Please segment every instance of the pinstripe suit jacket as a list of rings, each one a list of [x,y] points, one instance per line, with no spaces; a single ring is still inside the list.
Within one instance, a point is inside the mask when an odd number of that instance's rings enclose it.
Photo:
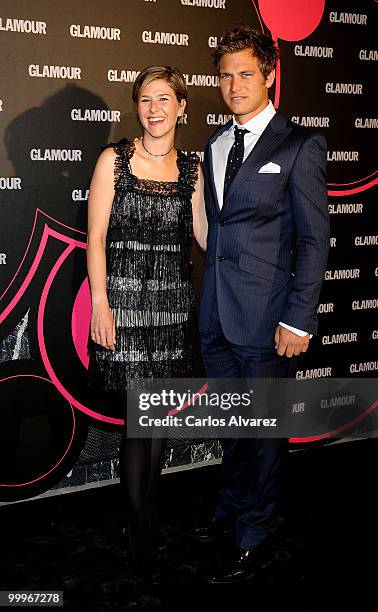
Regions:
[[[229,189],[221,210],[217,201],[212,162],[211,145],[222,132],[231,126],[231,121],[218,130],[208,142],[205,152],[204,168],[206,209],[209,224],[207,254],[200,300],[200,332],[205,335],[209,327],[216,299],[223,331],[227,339],[235,344],[260,348],[272,348],[274,344],[274,330],[279,321],[314,334],[317,329],[316,309],[326,266],[329,244],[329,223],[326,184],[326,142],[324,138],[293,123],[277,112],[240,168]],[[269,162],[279,164],[282,172],[269,174],[258,173],[259,169]]]

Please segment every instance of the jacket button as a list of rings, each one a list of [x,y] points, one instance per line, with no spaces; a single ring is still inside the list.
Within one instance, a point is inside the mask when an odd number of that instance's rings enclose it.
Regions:
[[[225,258],[223,257],[225,256],[218,256],[217,259],[219,262],[223,262]]]

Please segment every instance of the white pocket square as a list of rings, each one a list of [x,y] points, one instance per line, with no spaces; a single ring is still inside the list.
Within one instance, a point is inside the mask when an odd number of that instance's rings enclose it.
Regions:
[[[281,168],[280,165],[277,164],[272,162],[270,162],[260,168],[258,172],[259,173],[279,173],[281,172]]]

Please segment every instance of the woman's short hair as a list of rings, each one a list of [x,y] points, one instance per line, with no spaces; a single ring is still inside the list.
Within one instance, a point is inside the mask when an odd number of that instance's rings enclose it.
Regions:
[[[187,86],[183,74],[176,68],[168,66],[151,66],[143,69],[135,80],[132,93],[132,98],[135,103],[137,103],[143,89],[151,82],[157,79],[163,79],[168,83],[174,92],[178,101],[187,100]]]
[[[219,69],[220,61],[223,55],[227,53],[232,53],[247,49],[251,50],[252,55],[256,57],[260,71],[266,79],[275,68],[279,53],[278,49],[269,35],[263,34],[251,27],[243,24],[237,24],[233,29],[228,31],[220,38],[214,54],[214,62],[218,71]]]

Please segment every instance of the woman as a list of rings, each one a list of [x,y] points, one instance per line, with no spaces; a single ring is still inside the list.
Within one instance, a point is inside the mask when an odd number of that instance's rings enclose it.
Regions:
[[[183,76],[176,68],[148,67],[140,73],[135,82],[132,95],[143,130],[142,138],[131,143],[123,141],[104,150],[99,157],[91,183],[88,207],[88,237],[87,260],[92,302],[89,375],[91,384],[107,391],[115,391],[124,407],[128,381],[137,378],[170,378],[191,376],[194,372],[193,341],[194,333],[194,303],[189,252],[193,233],[203,250],[206,245],[207,225],[203,199],[202,174],[196,155],[187,156],[174,147],[175,129],[186,108],[187,90]],[[164,441],[160,439],[127,439],[124,433],[121,449],[121,479],[128,496],[130,544],[134,559],[140,566],[149,567],[153,558],[152,527],[152,503],[161,467]]]

